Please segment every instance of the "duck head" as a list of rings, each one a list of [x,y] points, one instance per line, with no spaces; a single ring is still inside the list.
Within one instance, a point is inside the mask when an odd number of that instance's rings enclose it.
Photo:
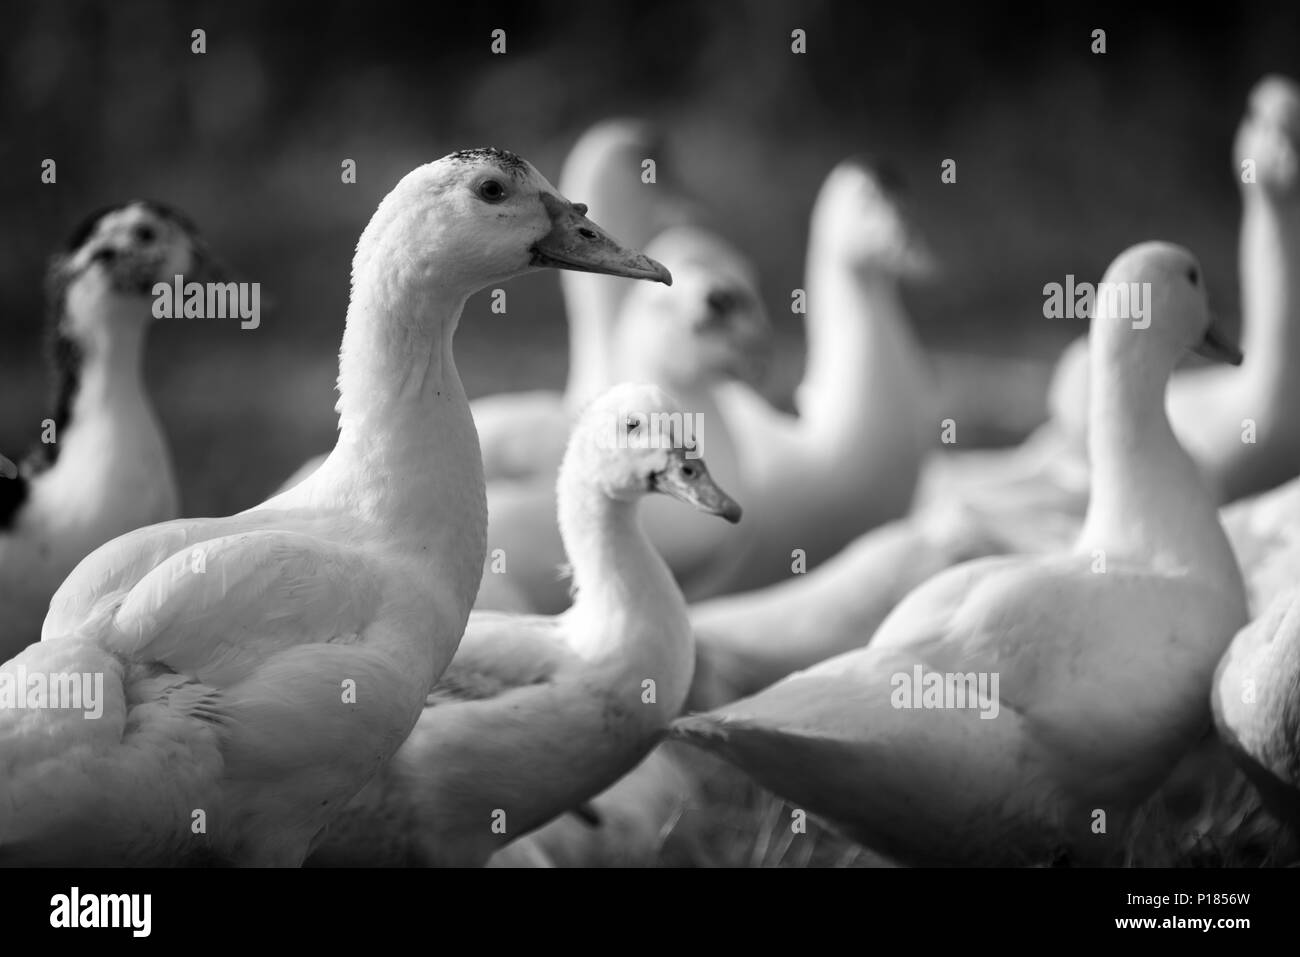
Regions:
[[[1273,198],[1295,198],[1300,196],[1300,85],[1285,76],[1269,75],[1256,84],[1249,97],[1247,112],[1239,127],[1234,144],[1234,161],[1236,174],[1243,190],[1260,189]],[[1244,163],[1249,160],[1255,164],[1255,183],[1240,182]]]
[[[866,157],[853,157],[838,164],[825,179],[814,206],[810,255],[832,258],[863,270],[877,271],[905,278],[926,277],[935,271],[935,261],[927,246],[910,223],[904,199],[903,180],[896,170],[884,162]]]
[[[676,280],[671,288],[644,284],[630,290],[619,320],[615,358],[620,374],[647,378],[670,387],[686,388],[731,379],[756,382],[770,358],[770,325],[752,267],[739,252],[713,233],[693,227],[677,227],[661,233],[647,246],[646,253],[668,264]]]
[[[187,216],[158,202],[139,200],[95,212],[85,219],[73,232],[65,248],[51,259],[47,280],[49,305],[60,321],[75,327],[105,316],[125,316],[145,322],[153,312],[140,306],[151,297],[155,282],[171,282],[177,274],[188,280],[205,281],[221,272],[207,245]],[[72,328],[71,332],[91,332],[83,328]]]
[[[556,268],[672,283],[672,277],[662,265],[617,243],[586,216],[586,206],[568,201],[527,161],[508,151],[486,148],[456,152],[409,172],[383,200],[362,237],[355,267],[362,269],[375,257],[414,271],[436,272],[440,283],[458,285],[467,293],[539,268]],[[467,249],[475,251],[473,257],[461,254]]]
[[[1215,360],[1237,365],[1242,362],[1242,353],[1217,324],[1210,309],[1202,270],[1195,256],[1183,247],[1163,242],[1145,242],[1129,248],[1112,262],[1098,286],[1092,312],[1093,328],[1117,329],[1132,330],[1146,348],[1169,356],[1172,363],[1188,351]],[[1137,343],[1130,337],[1111,337],[1113,341],[1124,342],[1126,348]]]
[[[588,406],[575,425],[561,471],[561,482],[578,481],[596,488],[612,501],[633,502],[650,493],[664,493],[708,514],[719,516],[734,524],[740,520],[742,508],[715,483],[699,453],[699,428],[692,414],[685,412],[658,386],[646,384],[620,384],[606,391]]]

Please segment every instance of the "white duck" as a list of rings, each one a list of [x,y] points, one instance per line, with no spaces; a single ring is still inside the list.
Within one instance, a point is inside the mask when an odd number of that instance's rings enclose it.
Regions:
[[[1300,242],[1300,86],[1281,75],[1261,79],[1250,95],[1248,110],[1236,135],[1233,163],[1243,203],[1239,251],[1245,361],[1240,368],[1209,367],[1184,370],[1174,377],[1168,396],[1169,415],[1177,437],[1207,475],[1223,503],[1272,488],[1300,473],[1300,424],[1294,413],[1300,402]],[[1088,377],[1085,345],[1079,343],[1066,352],[1058,369],[1050,403],[1054,422],[1081,448],[1085,440]],[[1243,163],[1254,163],[1254,182],[1242,182]]]
[[[40,638],[41,624],[57,587],[82,558],[102,543],[135,528],[177,517],[178,494],[166,442],[144,386],[142,367],[145,338],[152,319],[152,286],[180,274],[198,282],[211,265],[206,246],[185,216],[155,202],[135,201],[94,213],[75,230],[66,248],[52,258],[47,282],[49,351],[54,379],[50,442],[36,446],[11,479],[0,478],[0,660],[5,660]]]
[[[452,338],[466,298],[477,289],[542,266],[582,269],[668,281],[664,268],[615,244],[527,163],[508,151],[459,151],[407,174],[381,203],[359,241],[340,359],[338,444],[320,470],[299,486],[234,517],[176,522],[142,529],[105,545],[81,563],[56,594],[40,642],[4,665],[0,677],[72,672],[103,675],[102,719],[88,722],[73,710],[0,709],[0,863],[148,863],[217,860],[249,864],[298,865],[319,833],[396,750],[422,713],[426,695],[457,649],[480,579],[486,522],[483,477],[472,419],[452,354]]]
[[[1151,243],[1129,249],[1110,266],[1107,280],[1152,283],[1152,324],[1143,331],[1101,307],[1091,323],[1092,378],[1090,437],[1092,495],[1085,526],[1073,551],[1059,555],[984,559],[947,570],[913,592],[889,616],[866,648],[834,658],[719,711],[680,719],[673,734],[718,753],[798,805],[831,818],[857,840],[892,857],[912,863],[1019,863],[1051,860],[1063,850],[1081,859],[1106,859],[1120,843],[1128,810],[1147,796],[1207,728],[1210,678],[1224,647],[1247,618],[1241,579],[1208,490],[1171,430],[1163,395],[1178,357],[1190,347],[1218,350],[1196,260],[1180,247]],[[927,686],[937,679],[951,699],[906,701],[918,671]],[[959,686],[971,696],[963,703],[952,694]],[[1106,834],[1095,833],[1102,811]],[[960,675],[982,683],[960,686]]]
[[[573,606],[557,617],[519,616],[474,612],[456,656],[431,693],[417,726],[393,759],[334,824],[312,862],[324,864],[481,865],[498,848],[586,800],[636,766],[683,704],[693,660],[685,603],[669,571],[641,528],[637,505],[649,492],[660,492],[736,523],[741,509],[713,481],[703,460],[692,458],[681,431],[681,408],[656,386],[624,384],[601,395],[578,419],[559,475],[559,523],[573,568],[576,597]]]
[[[569,373],[564,393],[545,390],[495,394],[476,399],[470,404],[480,436],[487,481],[554,475],[565,449],[571,424],[584,405],[618,379],[612,359],[616,324],[628,284],[607,277],[567,273],[561,276],[569,333]],[[665,223],[665,215],[673,209],[669,183],[648,184],[642,181],[642,163],[649,158],[661,163],[665,153],[662,133],[647,122],[627,119],[609,119],[590,128],[574,143],[558,181],[563,194],[584,196],[609,230],[634,248],[643,248]]]
[[[743,498],[747,487],[728,424],[715,405],[715,386],[738,377],[753,377],[766,354],[768,325],[753,275],[743,258],[717,237],[696,228],[678,227],[657,236],[645,251],[674,271],[673,287],[639,286],[627,296],[613,348],[616,366],[626,379],[652,381],[671,391],[692,422],[691,438],[698,442],[719,481]],[[553,477],[489,484],[489,554],[503,556],[507,580],[538,613],[556,614],[569,604],[569,590],[561,571],[565,553],[555,518],[555,487]],[[688,599],[708,589],[711,581],[743,551],[747,539],[742,528],[709,528],[670,507],[672,503],[651,501],[645,504],[648,535],[667,561]]]
[[[900,280],[929,270],[929,257],[907,222],[893,176],[883,168],[854,159],[837,165],[822,187],[813,211],[806,269],[808,359],[805,374],[796,392],[797,417],[772,408],[755,390],[737,382],[719,390],[718,402],[730,432],[737,437],[746,482],[751,544],[713,593],[754,588],[789,577],[795,549],[800,549],[808,568],[825,561],[863,532],[907,512],[922,458],[938,434],[938,419],[931,413],[929,368],[913,334],[900,295]]]
[[[913,515],[863,536],[823,568],[759,592],[732,596],[691,607],[699,657],[691,703],[709,709],[758,690],[792,671],[849,649],[845,642],[870,633],[908,590],[959,559],[999,553],[1053,551],[1074,539],[1088,503],[1086,440],[1088,345],[1086,337],[1070,348],[1060,363],[1052,389],[1053,418],[1015,449],[931,455],[925,465]],[[1167,402],[1176,437],[1214,481],[1223,500],[1276,484],[1300,471],[1300,434],[1289,411],[1300,402],[1300,380],[1286,371],[1300,365],[1300,248],[1300,98],[1291,82],[1273,76],[1259,83],[1237,138],[1236,159],[1254,157],[1258,183],[1242,185],[1241,272],[1248,360],[1237,369],[1217,366],[1180,370],[1171,381]],[[1270,518],[1278,507],[1265,505],[1253,520],[1242,508],[1225,512],[1225,522],[1253,592],[1256,576],[1273,577],[1285,565],[1263,561],[1287,526]],[[1256,444],[1242,443],[1244,418],[1256,422]],[[756,499],[749,518],[757,526],[762,500]]]

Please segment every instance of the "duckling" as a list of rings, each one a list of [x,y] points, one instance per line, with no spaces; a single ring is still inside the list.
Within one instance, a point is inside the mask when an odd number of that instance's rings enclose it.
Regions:
[[[1294,827],[1300,827],[1300,690],[1300,590],[1292,588],[1277,596],[1264,612],[1236,635],[1216,670],[1211,699],[1214,719],[1221,738],[1272,814]]]
[[[930,273],[933,260],[907,219],[898,179],[887,167],[861,159],[838,164],[821,188],[813,212],[807,262],[807,370],[796,392],[797,417],[777,410],[745,383],[731,383],[719,389],[718,402],[730,432],[738,438],[750,510],[750,545],[713,594],[751,589],[788,578],[796,549],[808,569],[826,560],[862,533],[907,512],[923,456],[933,441],[937,419],[932,413],[929,369],[912,330],[899,292],[902,281]]]
[[[861,843],[902,862],[931,865],[1049,862],[1063,853],[1083,861],[1112,859],[1132,808],[1150,794],[1209,726],[1208,692],[1215,664],[1247,616],[1243,584],[1209,490],[1173,434],[1164,406],[1164,391],[1178,357],[1190,347],[1213,357],[1231,354],[1211,319],[1198,262],[1185,248],[1148,242],[1121,253],[1106,272],[1107,281],[1151,283],[1151,323],[1142,330],[1101,304],[1091,322],[1092,375],[1090,441],[1092,495],[1085,524],[1073,550],[1058,555],[985,558],[958,566],[931,578],[896,606],[866,647],[838,656],[725,708],[675,721],[673,735],[723,756],[778,793],[830,819]]]
[[[1255,86],[1234,143],[1233,169],[1242,195],[1239,268],[1241,280],[1244,352],[1249,358],[1239,369],[1214,366],[1183,370],[1173,379],[1168,395],[1169,414],[1177,437],[1209,478],[1222,504],[1272,488],[1300,473],[1300,429],[1293,412],[1300,404],[1300,379],[1294,373],[1300,362],[1300,193],[1300,85],[1282,76],[1267,76]],[[1054,423],[1082,450],[1085,441],[1088,376],[1085,344],[1079,342],[1064,354],[1055,378],[1050,403]],[[1243,163],[1253,163],[1254,181],[1243,182]]]
[[[654,382],[671,391],[686,411],[691,427],[689,437],[709,459],[713,473],[742,499],[747,488],[729,427],[715,402],[715,385],[739,377],[756,377],[767,356],[769,327],[752,272],[742,256],[716,235],[691,227],[677,227],[658,235],[646,249],[648,255],[667,264],[676,279],[672,288],[642,285],[628,293],[613,347],[616,365],[627,378]],[[540,613],[555,614],[567,607],[570,597],[563,575],[564,551],[555,520],[555,488],[553,478],[519,482],[497,482],[489,484],[489,551],[504,556],[507,581]],[[662,502],[645,502],[648,534],[668,563],[688,599],[710,590],[711,584],[746,549],[743,528],[700,528]]]
[[[51,257],[47,281],[49,358],[54,386],[45,439],[0,482],[0,660],[7,659],[38,638],[52,595],[77,562],[102,543],[138,527],[176,518],[179,498],[166,441],[149,399],[142,375],[143,348],[151,321],[152,286],[181,274],[197,280],[212,268],[211,255],[190,220],[174,210],[155,202],[133,201],[94,213],[75,229],[66,247]]]
[[[560,277],[569,331],[569,373],[564,392],[541,390],[483,396],[471,402],[483,452],[487,481],[554,476],[564,452],[573,419],[587,403],[617,379],[612,357],[616,324],[628,285],[608,277],[564,273]],[[665,165],[665,181],[649,185],[642,181],[642,164],[648,158],[664,158],[666,145],[663,132],[647,121],[619,118],[598,122],[578,139],[565,162],[558,185],[565,195],[584,195],[611,231],[635,248],[641,248],[677,217],[678,203],[669,165]]]
[[[474,612],[455,658],[429,696],[422,717],[393,760],[335,822],[312,862],[340,864],[482,865],[495,850],[587,799],[635,767],[683,704],[693,659],[685,603],[665,563],[650,543],[638,518],[638,504],[654,491],[735,523],[741,507],[717,486],[702,459],[692,458],[682,433],[682,408],[656,386],[624,384],[605,392],[580,416],[561,467],[558,489],[559,525],[574,572],[575,604],[556,618]]]
[[[66,708],[0,708],[0,864],[193,863],[300,865],[317,836],[390,758],[415,725],[430,689],[454,656],[479,584],[486,534],[484,483],[472,417],[452,353],[452,339],[466,298],[479,288],[539,268],[577,269],[658,281],[671,279],[664,267],[614,242],[518,155],[492,148],[456,152],[408,173],[381,202],[358,242],[340,358],[338,442],[325,464],[301,485],[233,517],[177,521],[140,529],[106,544],[81,562],[53,597],[40,642],[0,667],[0,687],[34,673],[101,675],[98,721]],[[192,827],[201,811],[206,832]]]

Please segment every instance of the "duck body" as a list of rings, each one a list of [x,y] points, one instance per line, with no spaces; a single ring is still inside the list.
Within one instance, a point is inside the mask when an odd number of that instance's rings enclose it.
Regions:
[[[1163,390],[1178,355],[1212,329],[1194,258],[1177,247],[1154,243],[1132,248],[1113,263],[1106,278],[1117,281],[1135,277],[1156,287],[1151,328],[1132,334],[1127,320],[1103,314],[1093,319],[1092,372],[1095,382],[1090,433],[1093,489],[1087,518],[1075,547],[1065,554],[985,558],[944,571],[915,590],[890,613],[865,648],[841,655],[720,710],[675,721],[674,735],[721,754],[773,790],[828,818],[866,845],[906,863],[989,864],[1047,862],[1064,852],[1081,861],[1114,860],[1129,817],[1202,735],[1208,724],[1207,692],[1215,664],[1247,613],[1241,577],[1203,481],[1174,438],[1163,410]],[[919,690],[928,680],[938,697],[928,703]],[[1105,836],[1096,829],[1098,809],[1106,815]]]
[[[663,267],[619,247],[515,154],[486,149],[457,152],[409,173],[380,204],[358,243],[340,361],[340,438],[325,464],[299,485],[238,516],[154,525],[110,542],[84,559],[54,597],[39,642],[2,666],[5,675],[66,669],[104,674],[104,718],[86,722],[78,711],[52,709],[0,711],[0,864],[189,863],[198,860],[257,865],[299,865],[324,827],[390,758],[414,726],[432,684],[453,657],[475,597],[485,556],[485,493],[474,425],[450,348],[464,302],[478,288],[548,264],[668,280]]]
[[[376,532],[337,514],[256,510],[231,520],[170,523],[114,542],[141,555],[123,576],[104,566],[80,566],[81,581],[93,577],[93,604],[66,607],[57,600],[47,626],[50,637],[3,665],[6,673],[60,671],[62,662],[82,662],[73,670],[105,674],[105,715],[101,721],[85,722],[79,712],[55,712],[6,726],[3,745],[7,794],[22,813],[0,824],[0,859],[35,863],[124,864],[223,862],[293,863],[313,837],[398,745],[421,708],[423,689],[409,677],[440,670],[437,638],[456,631],[467,612],[429,570],[422,546],[374,560]],[[265,619],[258,607],[291,597],[312,609],[283,623]],[[207,836],[192,834],[182,808],[203,809]],[[413,647],[400,640],[417,620],[427,641]],[[304,810],[287,827],[282,809],[287,803]],[[70,826],[77,837],[72,847],[58,836]],[[343,543],[333,537],[344,528],[354,534]],[[53,765],[40,760],[53,751],[61,755]],[[74,636],[92,626],[94,639]]]

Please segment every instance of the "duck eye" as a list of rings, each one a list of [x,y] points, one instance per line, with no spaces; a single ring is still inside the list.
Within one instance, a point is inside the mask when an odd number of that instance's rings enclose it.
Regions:
[[[505,187],[497,180],[493,179],[489,179],[482,182],[479,186],[477,191],[479,196],[484,200],[488,202],[495,203],[502,201],[505,197],[506,193]]]
[[[625,429],[628,434],[632,434],[639,428],[640,422],[638,418],[634,416],[629,416],[625,422]]]
[[[156,238],[156,231],[150,226],[145,225],[135,226],[133,233],[134,238],[139,242],[148,244]]]
[[[1188,270],[1186,275],[1192,285],[1197,285],[1199,278],[1198,270],[1194,267],[1188,268]]]

